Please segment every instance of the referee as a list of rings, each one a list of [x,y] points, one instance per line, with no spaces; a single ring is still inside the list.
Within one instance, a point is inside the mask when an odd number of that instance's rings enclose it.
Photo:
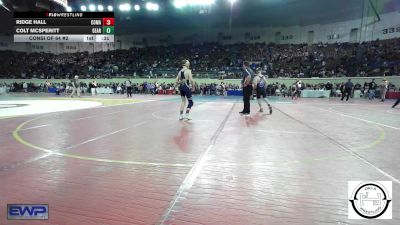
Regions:
[[[341,100],[342,102],[345,97],[346,97],[346,101],[348,101],[350,96],[351,96],[351,94],[353,90],[354,85],[353,84],[351,81],[351,79],[347,79],[349,80],[345,83],[344,88],[344,93],[343,91]]]
[[[244,61],[243,66],[242,80],[243,98],[244,107],[240,114],[245,115],[249,115],[250,113],[250,97],[251,99],[253,89],[252,84],[252,78],[254,74],[254,73],[250,67],[249,68],[250,64],[248,61]]]

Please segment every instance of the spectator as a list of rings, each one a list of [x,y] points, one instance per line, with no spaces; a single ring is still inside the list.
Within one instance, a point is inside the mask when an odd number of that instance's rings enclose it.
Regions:
[[[74,95],[76,92],[77,97],[80,97],[81,92],[79,80],[77,79],[79,79],[78,75],[75,75],[73,79],[71,80],[72,86],[72,92],[70,96],[72,99]]]
[[[206,77],[213,76],[217,78],[221,73],[225,78],[240,78],[241,64],[246,60],[252,62],[250,68],[261,67],[263,73],[269,77],[290,77],[294,78],[311,77],[369,76],[379,76],[383,74],[387,76],[398,75],[400,67],[400,38],[382,40],[360,43],[315,44],[310,46],[306,44],[283,44],[279,45],[262,43],[246,44],[241,43],[228,45],[224,45],[212,42],[195,45],[184,44],[169,46],[161,46],[91,53],[85,52],[56,54],[46,53],[29,53],[10,51],[1,51],[2,59],[0,63],[0,75],[9,78],[64,78],[73,74],[84,74],[89,77],[98,78],[109,78],[119,76],[144,76],[149,74],[153,77],[162,76],[173,77],[177,71],[177,62],[174,56],[179,55],[186,58],[193,56],[193,63],[192,68],[197,77]]]
[[[386,97],[386,94],[388,89],[388,85],[389,85],[387,80],[385,78],[382,80],[382,84],[380,86],[380,93],[381,101],[384,102]]]
[[[127,97],[132,97],[132,83],[129,78],[125,81],[125,84],[127,93]]]
[[[368,96],[369,100],[372,100],[375,96],[375,91],[377,87],[376,82],[375,84],[375,79],[372,79],[372,80],[369,84]]]
[[[346,101],[348,101],[350,96],[351,96],[353,89],[354,85],[351,81],[351,79],[347,79],[349,80],[344,84],[344,91],[342,92],[342,96],[341,100],[342,102],[345,97],[346,97]]]

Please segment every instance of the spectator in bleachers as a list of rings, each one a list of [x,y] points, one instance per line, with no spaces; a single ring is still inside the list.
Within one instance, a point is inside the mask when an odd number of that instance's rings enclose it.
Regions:
[[[381,101],[384,102],[386,98],[386,94],[389,86],[388,82],[385,78],[384,80],[383,78],[382,83],[380,86],[380,93]]]
[[[369,100],[372,100],[375,96],[375,91],[377,87],[376,82],[375,84],[375,79],[371,79],[373,80],[369,83],[368,88],[369,88],[368,91],[368,96]]]
[[[263,68],[263,74],[273,77],[290,77],[294,78],[313,77],[366,76],[398,75],[400,70],[400,38],[383,40],[360,43],[315,44],[310,46],[306,44],[268,44],[264,43],[223,45],[218,43],[206,43],[195,45],[184,44],[169,46],[161,46],[102,52],[98,52],[91,54],[87,52],[67,53],[57,55],[49,53],[28,53],[9,51],[0,51],[2,58],[0,62],[0,76],[8,78],[64,78],[71,74],[83,74],[92,77],[110,78],[115,76],[136,74],[142,76],[150,74],[154,77],[162,77],[164,73],[174,77],[177,69],[176,55],[189,58],[193,55],[193,72],[200,77],[206,77],[211,74],[217,78],[219,73],[223,71],[225,78],[239,78],[242,62],[246,60],[251,62],[251,68],[258,67]]]
[[[79,81],[79,76],[77,75],[76,74],[72,80],[71,79],[72,88],[72,92],[70,96],[73,99],[75,92],[77,97],[80,97],[81,93],[81,85]]]

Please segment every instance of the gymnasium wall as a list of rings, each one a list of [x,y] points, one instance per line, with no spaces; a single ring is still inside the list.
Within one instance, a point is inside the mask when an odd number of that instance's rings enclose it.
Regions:
[[[236,28],[233,28],[230,35],[228,29],[195,30],[185,31],[173,30],[164,33],[142,34],[119,36],[117,39],[121,41],[115,48],[121,47],[125,49],[132,47],[155,46],[159,45],[183,43],[190,43],[213,42],[219,41],[225,44],[229,44],[242,42],[247,43],[257,43],[261,42],[286,44],[290,43],[294,44],[305,43],[313,44],[314,43],[357,42],[370,41],[378,39],[388,39],[400,37],[400,12],[393,12],[380,15],[381,20],[377,21],[376,17],[366,17],[359,19],[326,24],[316,24],[305,26],[275,27]],[[222,34],[224,36],[230,36],[231,40],[221,40],[217,37]],[[148,44],[142,43],[145,38]],[[169,39],[169,44],[164,41]]]
[[[348,78],[344,77],[345,78],[309,78],[301,79],[303,82],[311,84],[327,83],[329,81],[332,83],[337,83],[346,82]],[[47,81],[44,79],[0,79],[0,84],[5,83],[10,84],[16,82],[30,82],[39,84]],[[350,79],[352,79],[353,83],[357,83],[364,84],[364,82],[370,82],[372,78],[375,78],[375,82],[379,85],[382,81],[383,77],[369,77],[365,78],[355,77]],[[140,83],[145,81],[149,82],[153,82],[157,81],[159,83],[174,83],[176,79],[130,79],[134,83]],[[276,83],[274,82],[284,83],[287,85],[293,84],[297,79],[293,78],[272,78],[267,80],[270,83]],[[107,84],[112,82],[119,83],[126,81],[126,79],[120,78],[113,79],[96,79],[97,83],[103,83]],[[391,76],[385,78],[394,85],[398,88],[400,87],[400,76]],[[194,79],[198,83],[219,83],[222,81],[217,79]],[[228,79],[223,81],[226,83],[240,84],[240,79]],[[68,82],[70,81],[66,79],[50,79],[50,83]],[[80,81],[87,83],[93,81],[93,79],[80,79]]]

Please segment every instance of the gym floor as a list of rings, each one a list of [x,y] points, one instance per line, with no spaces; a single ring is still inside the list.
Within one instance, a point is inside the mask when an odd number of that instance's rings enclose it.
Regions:
[[[133,101],[120,96],[86,97],[82,99],[50,98],[44,95],[33,97],[19,95],[0,98],[0,149],[0,224],[108,225],[147,224],[194,224],[231,225],[270,224],[400,224],[400,198],[399,194],[400,180],[400,109],[391,109],[392,101],[382,102],[361,99],[344,102],[337,99],[301,99],[294,101],[281,98],[271,99],[274,109],[273,114],[259,113],[257,104],[253,100],[251,117],[238,115],[243,106],[241,98],[227,97],[195,97],[191,121],[178,121],[180,98],[175,96],[147,96],[135,95]],[[393,220],[349,220],[347,216],[348,206],[348,181],[393,181]],[[7,204],[49,203],[49,221],[16,221],[7,220],[6,212]],[[43,105],[47,101],[71,105],[84,102],[92,104],[66,111],[57,107]],[[56,112],[30,110],[36,101],[44,108],[56,108]],[[19,117],[3,114],[7,111]],[[27,114],[17,114],[20,110]]]

